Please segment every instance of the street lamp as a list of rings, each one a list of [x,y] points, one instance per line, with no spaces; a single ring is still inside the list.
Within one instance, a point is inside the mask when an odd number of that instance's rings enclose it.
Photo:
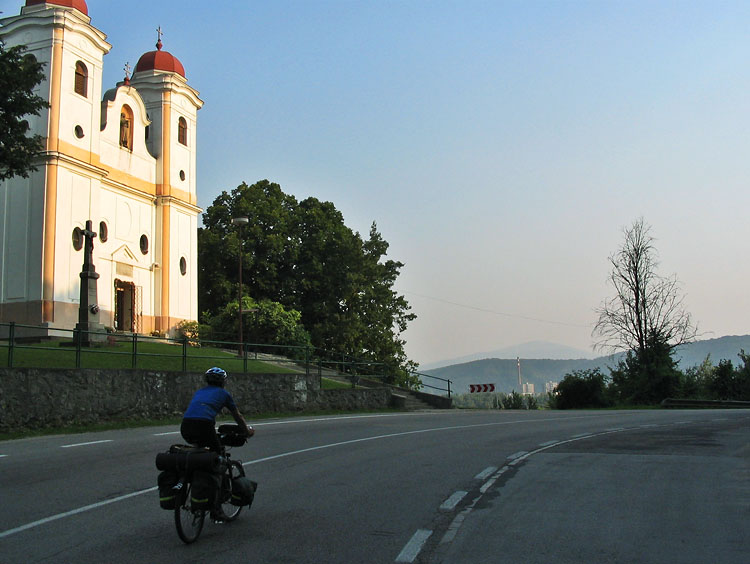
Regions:
[[[242,227],[250,222],[249,221],[248,217],[242,217],[236,217],[231,220],[232,224],[238,227],[239,249],[238,291],[238,306],[239,328],[239,349],[238,354],[242,356],[244,347],[243,343],[242,295],[242,260],[243,250]]]

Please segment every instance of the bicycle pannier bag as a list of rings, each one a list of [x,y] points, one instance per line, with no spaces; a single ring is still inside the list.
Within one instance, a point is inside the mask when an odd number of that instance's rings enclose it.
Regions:
[[[220,485],[221,476],[213,473],[197,470],[195,470],[192,475],[191,500],[191,505],[194,510],[209,510],[213,508],[216,493]]]
[[[230,502],[232,505],[239,506],[250,506],[253,501],[255,492],[257,488],[257,483],[243,476],[232,479],[232,490]]]
[[[177,473],[172,471],[164,471],[159,474],[157,478],[160,504],[162,509],[170,510],[174,509],[176,502],[176,497],[177,491],[173,488],[177,484],[179,479]]]

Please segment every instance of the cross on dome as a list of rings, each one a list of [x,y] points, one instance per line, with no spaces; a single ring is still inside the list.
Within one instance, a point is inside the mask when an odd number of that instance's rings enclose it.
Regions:
[[[157,36],[156,50],[143,54],[136,65],[135,70],[135,74],[146,71],[153,71],[171,73],[177,74],[185,78],[185,71],[183,66],[178,59],[168,52],[162,49],[163,44],[161,39],[164,34],[160,25],[156,28]]]

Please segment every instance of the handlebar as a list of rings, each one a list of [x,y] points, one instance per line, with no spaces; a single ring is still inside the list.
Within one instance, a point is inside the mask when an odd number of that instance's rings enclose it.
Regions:
[[[227,424],[223,424],[218,427],[217,433],[220,443],[225,446],[236,447],[243,446],[249,438],[253,436],[255,432],[251,426],[247,426],[247,430],[244,434],[239,425]]]

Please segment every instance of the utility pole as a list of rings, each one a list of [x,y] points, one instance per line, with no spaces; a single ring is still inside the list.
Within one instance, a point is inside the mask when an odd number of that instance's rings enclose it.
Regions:
[[[239,346],[238,355],[243,355],[244,349],[243,339],[242,296],[242,265],[243,243],[242,235],[243,235],[242,227],[250,222],[248,217],[236,217],[231,220],[232,224],[238,227],[239,251],[238,287],[238,306],[239,328]]]

